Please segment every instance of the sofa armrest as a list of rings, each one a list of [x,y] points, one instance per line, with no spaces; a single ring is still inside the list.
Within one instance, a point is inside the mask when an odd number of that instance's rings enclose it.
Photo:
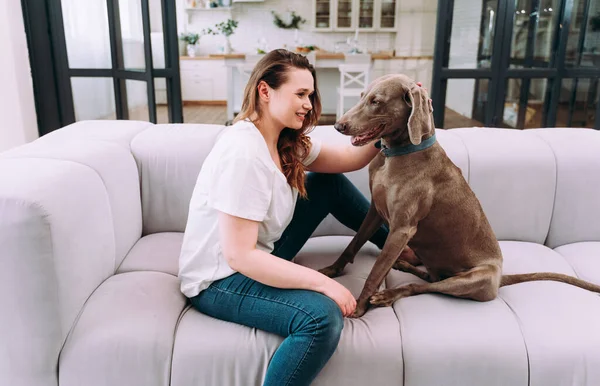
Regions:
[[[141,235],[141,206],[139,194],[139,176],[132,155],[123,147],[108,143],[74,142],[44,146],[36,142],[18,152],[0,156],[0,308],[3,314],[0,321],[0,384],[18,386],[57,385],[57,371],[60,350],[89,297],[100,284],[114,273],[124,256]]]

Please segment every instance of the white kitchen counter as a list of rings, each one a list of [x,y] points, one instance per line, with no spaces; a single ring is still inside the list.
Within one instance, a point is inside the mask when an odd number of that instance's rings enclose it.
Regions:
[[[183,100],[222,100],[226,98],[227,108],[227,120],[233,119],[235,113],[240,111],[244,88],[248,77],[242,77],[237,66],[246,62],[246,56],[242,54],[230,54],[228,55],[214,55],[191,58],[181,57]],[[429,56],[398,57],[388,55],[372,54],[372,63],[371,80],[389,73],[404,73],[423,83],[425,87],[430,88],[433,57]],[[315,64],[317,78],[323,109],[322,114],[336,114],[337,90],[340,79],[338,66],[346,61],[344,55],[336,53],[316,53]],[[345,106],[350,106],[358,101],[348,97],[345,101]]]

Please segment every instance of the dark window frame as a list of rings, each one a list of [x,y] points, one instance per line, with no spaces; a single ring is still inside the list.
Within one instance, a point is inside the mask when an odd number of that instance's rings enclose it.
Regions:
[[[161,0],[162,17],[165,52],[165,69],[155,69],[152,60],[152,49],[150,37],[150,12],[148,0],[141,0],[141,6],[144,42],[145,70],[128,70],[124,68],[123,52],[118,0],[107,0],[107,5],[112,69],[69,68],[61,4],[61,0],[21,0],[29,51],[39,132],[40,136],[75,122],[75,116],[71,80],[78,77],[95,78],[113,78],[116,119],[128,119],[126,80],[146,81],[150,123],[157,123],[156,102],[154,79],[159,78],[166,78],[169,123],[183,123],[183,106],[181,92],[176,12],[175,1]]]
[[[527,91],[533,78],[548,79],[548,89],[543,108],[543,127],[555,127],[562,82],[566,79],[572,79],[575,83],[571,94],[568,123],[572,122],[578,78],[590,78],[591,86],[588,95],[588,103],[595,98],[600,77],[600,68],[584,68],[577,65],[581,63],[582,48],[585,41],[586,25],[589,15],[591,0],[585,0],[583,20],[579,41],[579,54],[576,67],[566,67],[565,61],[568,36],[573,8],[573,0],[562,0],[555,30],[556,36],[550,62],[536,61],[533,56],[536,23],[530,22],[527,37],[526,57],[522,60],[510,61],[511,42],[513,30],[513,19],[515,11],[515,0],[498,0],[497,14],[494,37],[494,47],[490,68],[462,69],[449,69],[450,42],[454,5],[454,0],[438,1],[436,37],[435,41],[431,97],[433,101],[435,127],[443,127],[446,101],[447,84],[449,79],[487,79],[489,83],[486,109],[483,124],[488,127],[500,127],[504,111],[504,100],[509,79],[521,79],[521,90],[517,127],[523,127],[528,99]],[[536,21],[535,9],[539,11],[540,0],[532,0],[532,9],[530,21]],[[594,128],[600,130],[600,102],[596,107],[596,114]],[[541,66],[529,68],[509,68],[509,64],[523,64],[527,66]]]

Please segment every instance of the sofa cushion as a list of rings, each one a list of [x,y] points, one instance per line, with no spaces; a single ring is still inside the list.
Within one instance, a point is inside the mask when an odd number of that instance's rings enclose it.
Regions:
[[[529,377],[531,385],[591,385],[600,383],[600,333],[598,329],[600,322],[600,295],[563,283],[544,281],[517,284],[501,288],[499,296],[509,307],[520,327],[527,350],[529,365]],[[541,255],[537,263],[522,272],[549,270],[549,265]],[[564,258],[552,258],[556,267],[564,265],[558,261]],[[573,270],[565,264],[564,269],[556,269],[565,273]]]
[[[162,232],[148,235],[141,238],[132,248],[117,271],[117,273],[121,273],[139,271],[156,271],[178,276],[178,261],[181,249],[184,233],[180,232]]]
[[[486,303],[460,299],[438,294],[424,294],[398,300],[393,306],[400,323],[403,348],[406,386],[450,385],[526,385],[528,380],[527,353],[519,326],[511,311],[500,298]],[[388,288],[395,288],[412,283],[424,283],[424,281],[408,273],[392,270],[385,281]]]
[[[146,129],[154,126],[152,123],[144,121],[124,120],[90,120],[86,121],[79,121],[49,133],[35,141],[53,145],[73,140],[83,140],[108,142],[117,144],[129,150],[132,139],[138,134]]]
[[[587,129],[573,129],[556,128],[540,130],[527,130],[525,134],[544,141],[551,149],[555,158],[556,168],[556,182],[554,205],[552,219],[546,244],[553,248],[567,244],[586,241],[600,241],[600,206],[598,202],[598,193],[600,189],[600,131]]]
[[[51,383],[56,377],[56,363],[60,350],[80,311],[92,292],[115,272],[115,241],[110,199],[100,175],[86,164],[65,160],[33,157],[21,158],[0,158],[0,304],[2,308],[0,325],[0,385],[38,385]]]
[[[140,170],[143,223],[143,235],[161,232],[183,232],[186,226],[189,204],[195,184],[203,162],[224,127],[220,125],[196,124],[179,125],[175,124],[152,126],[138,135],[132,140],[131,148]]]
[[[199,385],[261,385],[269,360],[281,342],[281,337],[258,330],[212,318],[191,309],[183,316],[178,329],[174,347],[172,386]],[[339,347],[313,384],[320,385],[343,384],[349,386],[378,385],[389,384],[390,380],[402,381],[402,350],[398,322],[393,309],[389,307],[373,310],[360,319],[346,319]],[[296,263],[316,268],[332,263],[352,238],[345,236],[311,238],[295,259]],[[357,296],[364,284],[364,280],[374,260],[378,248],[368,243],[357,257],[355,264],[349,265],[344,275],[337,279]]]
[[[171,386],[206,385],[226,385],[235,386],[260,385],[270,359],[283,339],[273,334],[250,328],[234,323],[219,320],[203,314],[190,307],[183,316],[177,330],[173,349]]]
[[[544,140],[532,135],[525,135],[521,132],[486,128],[465,128],[449,130],[436,129],[436,134],[439,142],[448,156],[460,169],[481,203],[484,211],[497,237],[502,240],[518,240],[543,243],[548,235],[554,200],[554,192],[556,185],[556,165],[553,151]],[[311,133],[311,137],[317,138],[324,142],[342,145],[349,143],[349,137],[341,134],[329,126],[319,126]],[[313,234],[313,236],[330,235],[353,235],[354,233],[329,215]],[[368,167],[357,171],[345,174],[369,200],[370,194],[368,183]]]
[[[527,384],[530,378],[532,384],[583,384],[593,379],[600,379],[600,336],[596,327],[600,321],[600,298],[595,294],[563,283],[551,282],[529,282],[501,288],[498,298],[490,302],[481,303],[469,300],[463,300],[437,294],[427,294],[401,299],[393,305],[400,322],[405,362],[405,385],[429,385],[436,384],[459,385],[484,385]],[[500,242],[504,258],[504,273],[523,273],[548,271],[574,275],[574,271],[564,257],[552,250],[539,244],[522,242]],[[392,271],[387,279],[387,286],[392,288],[421,280],[407,273]]]
[[[600,286],[600,242],[580,242],[578,243],[568,244],[555,248],[554,251],[561,255],[570,265],[573,270],[579,278],[596,284]]]
[[[58,372],[60,385],[65,386],[125,385],[164,386],[170,385],[171,357],[176,326],[186,304],[186,300],[179,290],[179,281],[171,275],[157,272],[133,272],[115,275],[104,282],[89,299],[75,327],[61,352]]]
[[[572,276],[576,276],[575,272],[565,258],[558,253],[543,245],[534,243],[513,241],[501,241],[500,244],[504,258],[503,267],[503,274],[510,274],[539,272],[553,272],[560,273]]]
[[[110,210],[107,214],[111,219],[113,226],[111,232],[115,242],[114,262],[114,270],[119,265],[126,254],[141,235],[142,224],[139,179],[137,166],[127,144],[126,148],[118,141],[101,141],[96,139],[88,140],[85,135],[100,134],[96,125],[90,124],[73,125],[57,131],[67,130],[68,134],[78,126],[80,135],[61,134],[53,136],[55,142],[43,141],[36,141],[1,154],[0,159],[28,158],[35,159],[62,160],[75,163],[89,169],[103,185],[102,194],[107,196]],[[139,130],[138,125],[133,125],[131,135]],[[128,125],[124,125],[123,129],[127,132]]]
[[[461,170],[468,181],[468,154],[461,138],[450,131],[437,129],[436,134],[441,145],[445,150],[450,158]],[[311,137],[327,143],[343,146],[350,143],[350,137],[342,134],[337,131],[331,126],[317,126],[310,134]],[[313,236],[340,235],[353,235],[356,233],[343,225],[331,215],[328,215],[313,233]],[[345,174],[369,201],[371,196],[369,187],[368,166],[363,169]]]
[[[546,142],[535,136],[527,135],[520,131],[488,128],[451,129],[451,133],[462,138],[468,152],[469,162],[469,184],[479,200],[498,240],[514,240],[544,243],[548,233],[552,213],[556,183],[556,169],[554,154]]]

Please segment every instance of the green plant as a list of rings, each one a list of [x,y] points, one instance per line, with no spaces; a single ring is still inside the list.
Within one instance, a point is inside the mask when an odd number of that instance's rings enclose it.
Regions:
[[[200,35],[196,33],[188,32],[190,33],[182,33],[180,36],[180,40],[181,40],[187,43],[187,44],[194,45],[199,41],[200,37]]]
[[[227,37],[232,35],[237,27],[238,27],[238,23],[237,21],[232,19],[228,19],[227,21],[222,22],[215,25],[215,28],[223,35]],[[213,34],[217,34],[215,32],[209,28],[208,30],[212,32]]]
[[[292,11],[290,15],[292,20],[288,23],[285,23],[281,18],[275,11],[271,11],[274,18],[273,23],[278,27],[284,29],[299,29],[300,25],[305,23],[306,19],[303,18],[299,15]]]
[[[206,28],[201,31],[202,36],[203,35],[217,35],[218,33],[218,32],[210,28]]]

